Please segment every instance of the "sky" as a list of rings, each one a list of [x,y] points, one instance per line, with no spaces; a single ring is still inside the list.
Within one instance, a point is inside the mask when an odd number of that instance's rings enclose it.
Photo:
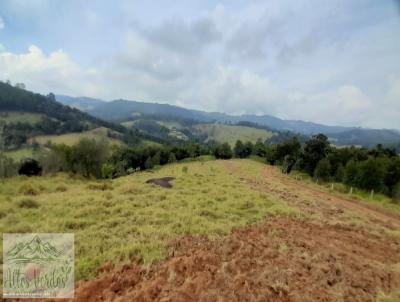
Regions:
[[[267,114],[286,119],[302,120],[334,125],[400,129],[400,0],[257,0],[253,1],[237,0],[221,1],[207,0],[145,1],[125,0],[103,1],[86,0],[0,0],[0,81],[24,82],[28,90],[46,94],[50,92],[74,96],[87,96],[106,100],[123,99],[171,104],[199,110],[224,112],[230,114]]]

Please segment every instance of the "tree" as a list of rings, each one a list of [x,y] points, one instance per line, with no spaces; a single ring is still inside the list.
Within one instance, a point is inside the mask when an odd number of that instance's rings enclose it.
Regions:
[[[331,175],[330,176],[331,165],[328,159],[326,158],[324,158],[320,160],[317,165],[314,172],[314,177],[316,178],[324,181],[328,181]]]
[[[97,140],[93,139],[83,138],[78,143],[75,148],[76,148],[74,161],[76,161],[79,171],[86,177],[94,176],[97,177],[101,177],[101,169],[102,165],[106,162],[110,154],[109,151],[109,147],[108,143],[104,140]]]
[[[266,149],[264,144],[261,140],[257,140],[257,141],[254,146],[253,150],[253,154],[257,156],[264,157],[266,156]]]
[[[344,182],[349,186],[356,186],[356,180],[358,171],[358,167],[355,161],[354,160],[350,160],[346,165],[345,171]]]
[[[343,182],[345,177],[345,171],[346,171],[342,164],[339,164],[337,168],[334,176],[334,180],[337,182]]]
[[[392,194],[393,200],[399,203],[400,203],[400,182],[398,183],[393,187]]]
[[[152,163],[153,167],[155,166],[159,166],[160,164],[160,152],[157,152],[152,158]]]
[[[109,163],[104,163],[101,168],[102,177],[107,179],[111,179],[113,177],[114,169],[113,165]]]
[[[367,160],[360,163],[357,171],[356,180],[356,185],[360,188],[368,190],[383,190],[383,181],[384,171],[381,165],[380,166],[378,162],[375,158],[371,158]]]
[[[320,160],[327,156],[331,148],[327,137],[323,134],[319,134],[314,136],[309,140],[305,143],[304,150],[302,158],[302,169],[310,175],[313,176],[313,174],[317,165]]]
[[[296,136],[280,144],[276,144],[276,153],[275,155],[277,160],[282,163],[286,156],[287,159],[288,158],[293,161],[296,161],[301,148],[301,146]]]
[[[176,158],[174,153],[172,151],[169,155],[168,162],[169,164],[174,163],[176,162]]]
[[[393,191],[396,184],[400,183],[400,159],[398,156],[397,158],[393,158],[387,163],[385,176],[384,177],[384,184],[387,186],[391,193],[395,193]]]
[[[213,153],[214,153],[214,156],[218,159],[228,159],[232,158],[233,155],[232,150],[229,144],[227,143],[223,143],[223,144],[216,146]]]
[[[53,149],[49,150],[51,151],[44,150],[39,153],[38,159],[40,164],[43,169],[43,173],[45,174],[50,173],[56,173],[58,172],[67,170],[67,164],[63,155]]]
[[[15,87],[19,89],[25,90],[26,87],[24,83],[17,83],[16,82]]]
[[[275,145],[270,145],[265,147],[267,148],[265,149],[266,153],[266,161],[271,165],[275,165],[276,162],[278,158],[277,155],[277,146]]]
[[[13,159],[9,158],[3,154],[0,153],[0,179],[3,180],[6,178],[11,177],[17,175],[18,165],[15,163]]]
[[[244,157],[244,145],[241,140],[237,140],[234,148],[234,153],[235,157],[242,158]]]
[[[249,157],[252,153],[254,148],[254,146],[252,142],[249,141],[244,144],[244,158],[245,158]]]
[[[145,169],[152,169],[154,167],[153,162],[151,157],[148,157],[146,160],[144,165]]]

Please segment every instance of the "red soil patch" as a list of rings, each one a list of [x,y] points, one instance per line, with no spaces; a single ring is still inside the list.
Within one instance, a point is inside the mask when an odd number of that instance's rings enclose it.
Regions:
[[[139,302],[156,301],[170,302],[189,301],[357,301],[363,302],[374,301],[379,289],[388,292],[400,287],[400,270],[395,268],[395,264],[400,262],[400,242],[392,238],[371,234],[362,229],[343,225],[324,225],[283,218],[276,218],[261,225],[237,229],[226,239],[221,242],[215,242],[202,238],[186,237],[171,243],[171,255],[163,262],[148,269],[139,265],[126,266],[118,270],[105,266],[102,274],[95,280],[81,282],[77,285],[75,301],[89,302],[94,301],[135,301]]]
[[[175,179],[174,177],[162,177],[164,178],[151,179],[147,180],[146,183],[151,184],[157,185],[162,187],[165,188],[171,188],[173,187],[171,183],[169,182]]]

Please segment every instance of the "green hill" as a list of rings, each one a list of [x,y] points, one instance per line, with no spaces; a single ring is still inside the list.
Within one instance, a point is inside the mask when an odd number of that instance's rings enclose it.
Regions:
[[[258,129],[250,127],[232,125],[218,124],[200,124],[192,127],[201,134],[207,136],[207,140],[214,140],[222,143],[226,142],[233,146],[237,140],[245,141],[249,141],[254,143],[258,140],[264,141],[272,137],[275,133],[262,129]]]
[[[128,129],[121,125],[108,122],[92,116],[75,108],[70,107],[57,102],[53,94],[46,96],[28,91],[11,85],[6,83],[0,82],[0,138],[1,144],[6,151],[17,151],[21,149],[29,149],[29,145],[36,141],[40,144],[49,141],[68,144],[73,143],[83,137],[104,138],[115,144],[121,144],[126,143],[130,145],[137,145],[144,141],[148,142],[153,141],[158,142],[159,140],[153,138],[150,134],[142,135],[137,129],[133,128]]]

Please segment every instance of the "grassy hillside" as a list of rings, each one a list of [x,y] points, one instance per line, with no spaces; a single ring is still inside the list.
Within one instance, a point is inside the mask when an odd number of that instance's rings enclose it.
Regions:
[[[259,139],[264,141],[273,136],[273,133],[266,130],[253,128],[249,127],[239,126],[226,125],[222,124],[200,124],[193,127],[201,134],[207,135],[208,139],[212,139],[221,142],[228,142],[232,147],[238,139],[244,141],[242,142],[250,141],[254,143]]]
[[[46,96],[15,87],[0,81],[0,112],[26,112],[43,115],[61,122],[58,128],[61,128],[67,124],[66,130],[89,125],[98,127],[101,126],[110,128],[117,131],[122,130],[121,126],[103,121],[88,114],[61,104],[56,101],[54,95],[50,95]],[[60,129],[52,129],[56,131]]]
[[[4,112],[0,112],[0,121],[3,121],[8,124],[11,123],[19,123],[17,122],[23,123],[27,123],[31,125],[33,125],[40,122],[44,116],[43,114],[24,112],[18,112],[12,111],[8,112],[6,111],[2,111]]]
[[[127,261],[140,257],[146,264],[162,258],[166,255],[166,243],[172,238],[186,234],[196,234],[214,237],[228,234],[233,227],[258,222],[266,217],[278,215],[294,215],[297,211],[250,188],[237,177],[229,174],[224,161],[213,161],[205,163],[197,162],[169,165],[153,173],[145,172],[107,182],[91,181],[65,176],[30,178],[19,177],[7,180],[0,190],[0,229],[4,232],[75,232],[76,270],[77,279],[94,275],[100,265],[106,261]],[[167,189],[145,183],[147,179],[165,176],[175,177],[172,189]],[[263,166],[252,161],[241,161],[242,168],[251,170]]]
[[[34,137],[29,141],[31,142],[35,141],[41,145],[48,143],[49,141],[54,144],[60,144],[73,145],[78,143],[80,139],[85,138],[94,139],[98,140],[103,139],[107,140],[110,144],[117,145],[122,145],[123,143],[122,141],[114,138],[109,137],[108,134],[109,129],[102,127],[79,133],[71,133],[60,135],[43,135]]]
[[[11,151],[6,151],[5,154],[8,157],[13,159],[17,161],[25,157],[32,157],[33,155],[33,148],[29,147],[26,147]]]

